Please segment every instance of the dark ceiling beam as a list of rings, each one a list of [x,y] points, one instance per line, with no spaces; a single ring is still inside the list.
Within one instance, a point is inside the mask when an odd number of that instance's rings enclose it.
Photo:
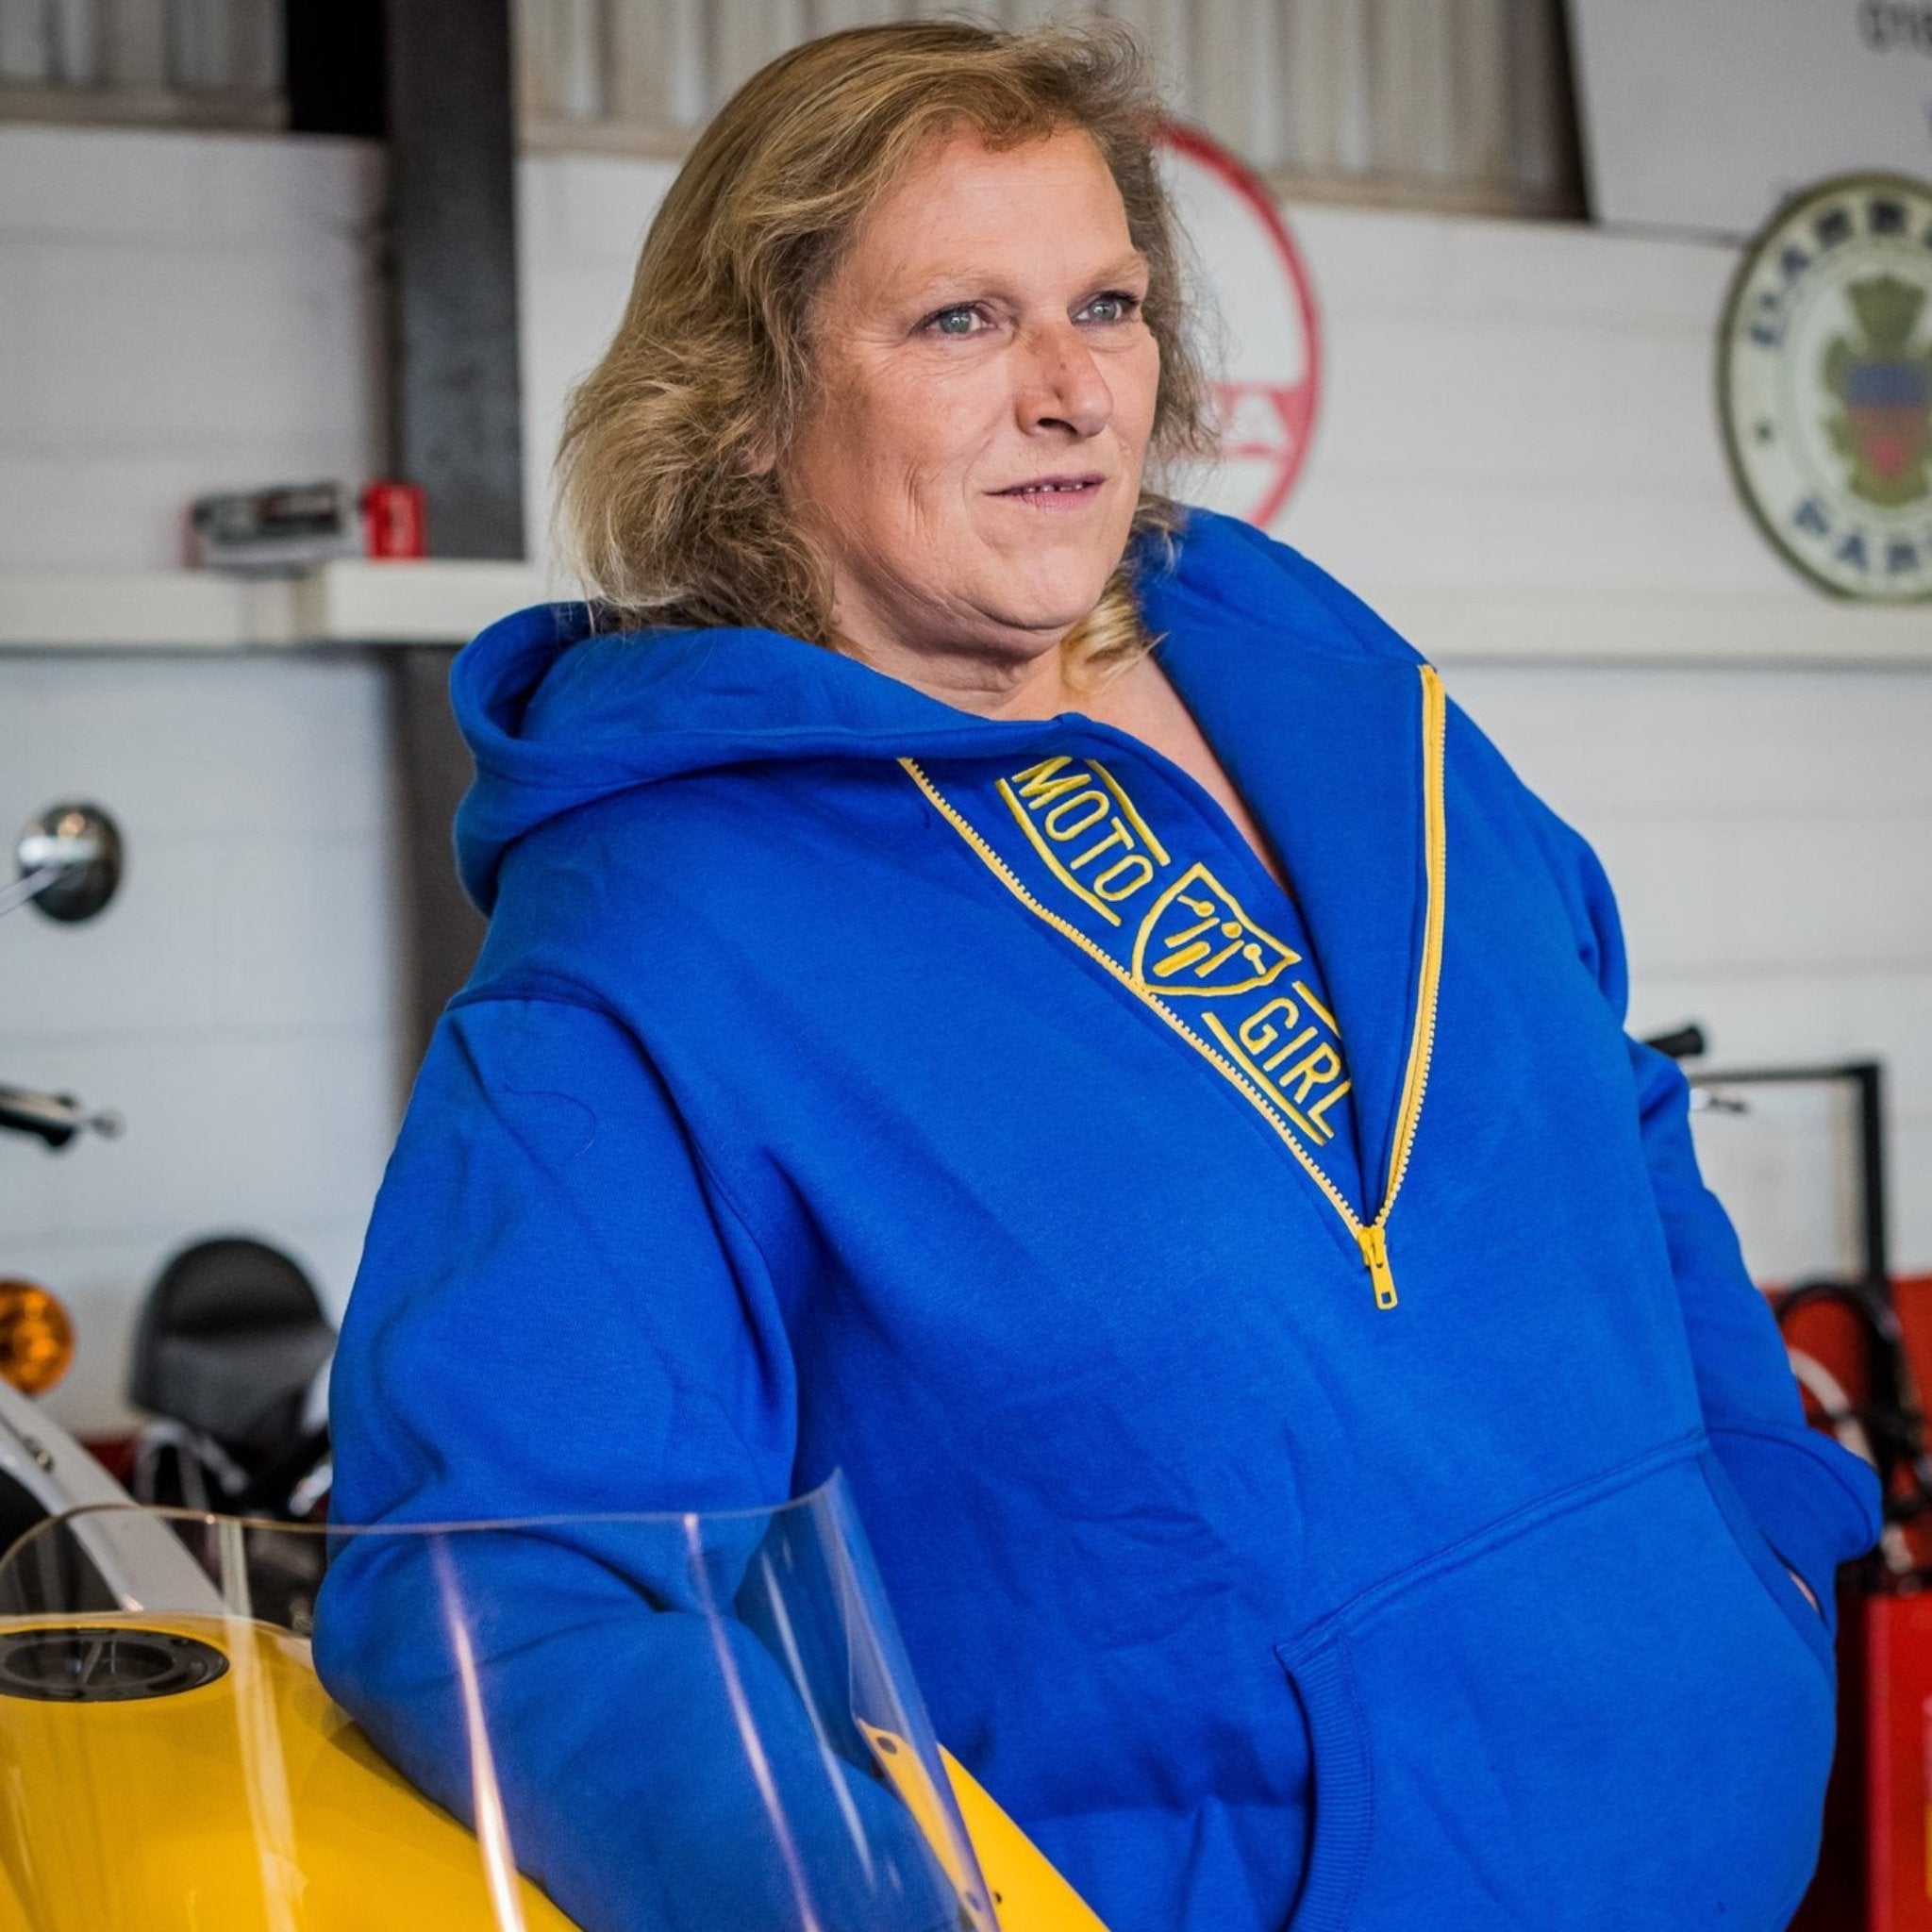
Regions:
[[[424,488],[428,555],[441,558],[520,558],[524,553],[514,175],[515,142],[510,0],[389,0],[383,10],[391,240],[391,474]],[[451,816],[474,772],[446,696],[451,651],[421,645],[387,651],[398,776],[408,1000],[408,1061],[413,1068],[443,1003],[467,978],[484,925],[457,885],[450,838]]]
[[[509,0],[388,0],[385,22],[392,257],[391,415],[394,473],[425,489],[428,554],[450,558],[520,558],[524,553],[514,179],[515,135]]]
[[[385,139],[387,132],[382,0],[281,0],[289,132]]]

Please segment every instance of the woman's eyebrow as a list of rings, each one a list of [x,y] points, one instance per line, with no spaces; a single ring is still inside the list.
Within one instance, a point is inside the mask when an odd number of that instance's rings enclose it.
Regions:
[[[904,301],[936,305],[949,298],[966,299],[1003,289],[1010,275],[1009,268],[960,268],[944,271],[904,293]],[[1131,251],[1079,277],[1078,286],[1084,289],[1098,288],[1106,283],[1150,273],[1146,258],[1138,251]]]

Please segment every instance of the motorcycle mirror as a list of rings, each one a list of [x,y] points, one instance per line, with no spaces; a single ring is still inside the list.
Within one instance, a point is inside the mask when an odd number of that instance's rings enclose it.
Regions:
[[[107,906],[120,884],[124,846],[117,825],[104,809],[89,803],[70,802],[52,805],[27,824],[16,843],[15,858],[20,883],[8,892],[0,893],[0,910],[9,909],[18,897],[29,898],[44,915],[66,924],[91,919]]]
[[[18,1278],[0,1278],[0,1377],[29,1396],[42,1394],[61,1378],[73,1359],[75,1345],[73,1324],[65,1307],[54,1294],[33,1282]]]

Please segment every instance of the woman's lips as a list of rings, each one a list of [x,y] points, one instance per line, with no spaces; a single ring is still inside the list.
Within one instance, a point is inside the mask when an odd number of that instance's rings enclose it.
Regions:
[[[1086,475],[1041,477],[991,493],[1003,498],[1022,502],[1038,508],[1049,510],[1073,508],[1093,501],[1100,493],[1108,479],[1096,475]]]

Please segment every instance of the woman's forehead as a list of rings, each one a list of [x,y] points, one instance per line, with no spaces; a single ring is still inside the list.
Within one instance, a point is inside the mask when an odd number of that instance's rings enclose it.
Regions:
[[[909,287],[957,276],[1024,273],[1125,274],[1145,266],[1132,240],[1122,197],[1100,149],[1084,130],[1070,127],[1014,145],[993,147],[973,130],[956,129],[920,150],[900,178],[859,224],[843,266],[856,280]]]

